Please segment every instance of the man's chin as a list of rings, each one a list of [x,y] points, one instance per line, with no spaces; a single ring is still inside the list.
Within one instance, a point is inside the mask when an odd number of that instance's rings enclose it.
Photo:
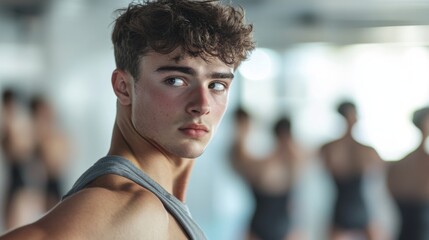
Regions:
[[[198,152],[185,154],[184,158],[190,159],[194,159],[200,157],[203,153],[205,151],[202,151]]]
[[[182,155],[183,158],[194,159],[199,157],[204,153],[205,149],[206,148],[202,148],[200,149],[190,149],[183,151],[181,155]]]

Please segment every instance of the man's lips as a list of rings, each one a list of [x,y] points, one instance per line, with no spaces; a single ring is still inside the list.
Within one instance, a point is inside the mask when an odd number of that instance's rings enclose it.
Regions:
[[[201,137],[208,133],[209,131],[208,127],[204,126],[206,125],[196,124],[190,124],[179,128],[180,131],[187,135],[191,137],[197,137],[195,138]]]

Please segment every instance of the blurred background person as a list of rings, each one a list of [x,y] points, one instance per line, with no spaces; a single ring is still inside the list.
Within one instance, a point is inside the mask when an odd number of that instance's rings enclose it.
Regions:
[[[56,114],[52,105],[47,99],[41,96],[34,96],[30,103],[31,113],[33,120],[33,126],[35,134],[35,157],[42,165],[46,178],[44,182],[43,190],[45,197],[45,209],[48,210],[60,201],[63,191],[62,189],[64,184],[62,180],[64,168],[67,165],[70,154],[70,145],[68,137],[58,123]]]
[[[425,107],[414,112],[412,121],[416,127],[420,130],[422,138],[420,143],[417,148],[408,154],[402,159],[396,162],[392,162],[388,169],[388,183],[389,189],[396,203],[399,213],[399,230],[395,239],[402,240],[429,240],[429,176],[428,172],[429,166],[429,146],[428,142],[429,130],[429,107]]]
[[[383,164],[380,157],[374,148],[359,143],[353,136],[352,131],[357,121],[357,110],[355,104],[349,101],[345,101],[340,103],[337,109],[338,113],[343,117],[346,122],[346,132],[341,138],[327,143],[321,147],[321,156],[325,166],[333,181],[336,192],[329,237],[332,240],[344,240],[348,239],[353,240],[363,239],[370,240],[383,239],[383,232],[375,222],[371,218],[371,216],[364,192],[364,181],[372,174],[381,174]]]
[[[299,147],[294,140],[291,131],[291,123],[288,118],[282,117],[277,120],[273,127],[273,134],[275,138],[275,145],[270,154],[264,157],[260,158],[253,156],[246,148],[246,142],[248,139],[251,128],[251,118],[247,112],[242,108],[238,108],[235,112],[235,134],[230,156],[234,169],[239,173],[250,188],[254,199],[255,207],[248,231],[247,239],[252,240],[280,240],[303,239],[300,232],[295,227],[292,211],[293,205],[292,197],[294,184],[297,178],[299,162],[303,160],[303,155]]]
[[[40,183],[40,179],[32,179],[29,174],[31,172],[37,172],[37,168],[32,168],[33,164],[34,136],[28,113],[18,99],[17,93],[11,89],[4,89],[2,96],[1,123],[1,141],[2,155],[8,175],[5,195],[4,212],[4,220],[5,229],[11,229],[28,223],[32,221],[43,213],[42,204],[42,198],[38,191],[38,183]]]

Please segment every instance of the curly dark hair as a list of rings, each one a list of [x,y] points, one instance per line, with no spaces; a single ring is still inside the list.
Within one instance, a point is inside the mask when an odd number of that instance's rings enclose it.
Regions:
[[[178,47],[182,47],[184,52],[194,57],[201,57],[205,59],[209,57],[216,57],[226,64],[236,67],[245,59],[255,47],[252,35],[253,26],[244,22],[244,9],[222,4],[217,0],[160,0],[152,1],[146,0],[141,3],[132,3],[126,8],[115,10],[120,15],[116,18],[112,36],[112,40],[114,47],[115,59],[117,68],[128,71],[136,80],[139,75],[138,65],[140,57],[152,50],[159,53],[169,53]]]

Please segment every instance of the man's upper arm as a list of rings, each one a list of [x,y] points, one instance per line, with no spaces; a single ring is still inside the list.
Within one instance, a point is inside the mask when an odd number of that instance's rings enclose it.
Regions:
[[[140,238],[149,239],[152,237],[158,237],[168,233],[168,215],[159,199],[146,190],[139,192],[127,192],[113,191],[102,188],[89,188],[81,191],[70,197],[57,206],[37,222],[11,232],[0,240],[19,239],[33,240],[44,239],[134,239],[138,236]]]
[[[37,222],[32,224],[31,224],[18,228],[15,229],[8,232],[4,235],[0,236],[0,240],[37,240],[48,239],[48,238],[45,231],[39,226]]]
[[[94,225],[99,225],[98,221],[91,219],[91,216],[100,216],[99,208],[93,206],[95,198],[94,191],[89,191],[83,190],[61,203],[40,219],[33,223],[13,230],[9,232],[4,236],[0,238],[0,240],[19,239],[33,240],[44,239],[80,239],[86,236],[85,225],[87,229]]]

